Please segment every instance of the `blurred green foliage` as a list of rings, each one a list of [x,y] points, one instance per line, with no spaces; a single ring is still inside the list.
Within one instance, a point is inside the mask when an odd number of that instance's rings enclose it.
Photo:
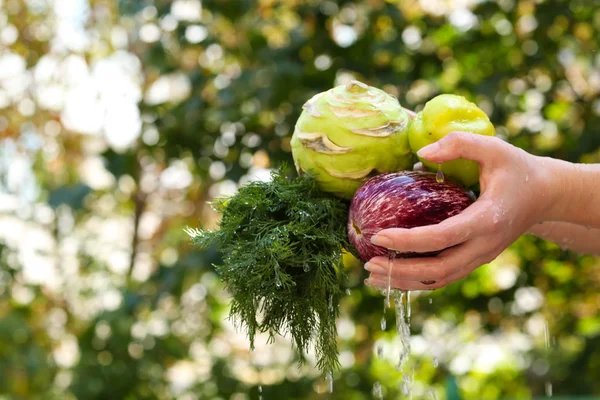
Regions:
[[[373,346],[381,342],[390,358],[397,340],[393,329],[381,332],[382,297],[362,286],[365,275],[356,260],[347,259],[352,293],[341,301],[340,342],[342,369],[335,374],[334,393],[326,393],[326,384],[310,365],[299,368],[285,338],[250,352],[243,332],[236,333],[227,317],[229,300],[211,265],[220,261],[216,251],[201,252],[190,245],[185,226],[215,226],[216,216],[205,203],[262,170],[291,160],[289,140],[303,103],[313,95],[353,77],[394,94],[405,107],[418,110],[437,93],[456,93],[473,100],[490,116],[500,137],[530,152],[578,162],[600,162],[600,9],[592,0],[404,1],[225,0],[127,1],[94,0],[74,2],[72,14],[57,11],[56,2],[7,0],[0,3],[1,56],[17,55],[22,61],[31,86],[14,95],[14,75],[4,74],[1,79],[0,158],[0,280],[0,399],[240,399],[305,398],[368,399],[375,381],[382,383],[384,398],[403,398],[402,382],[413,375],[412,398],[452,398],[448,377],[456,377],[456,390],[465,399],[527,398],[545,395],[549,382],[555,395],[600,395],[600,263],[597,258],[564,252],[557,245],[524,236],[490,265],[483,266],[466,279],[436,292],[412,295],[413,353],[402,374],[394,371],[395,360],[378,359]],[[69,125],[61,107],[45,107],[37,85],[49,59],[73,62],[64,76],[72,74],[81,59],[90,68],[110,55],[128,53],[139,62],[131,64],[144,94],[138,103],[142,123],[138,138],[122,149],[112,145],[106,134],[82,134]],[[56,46],[55,22],[80,16],[87,43],[82,49]],[[171,86],[165,99],[146,96],[167,76],[184,88],[180,97]],[[17,161],[30,160],[31,182],[9,171]],[[194,179],[182,185],[181,167]],[[95,165],[102,166],[93,180],[87,171]]]

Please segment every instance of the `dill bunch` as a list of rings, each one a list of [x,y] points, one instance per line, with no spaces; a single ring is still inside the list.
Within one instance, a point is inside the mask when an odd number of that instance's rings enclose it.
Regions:
[[[348,240],[346,228],[349,203],[319,191],[315,180],[307,174],[294,178],[290,177],[287,168],[282,168],[273,172],[271,182],[252,182],[239,188],[238,192],[231,197],[212,204],[222,216],[218,231],[188,230],[197,245],[204,247],[215,246],[221,251],[223,264],[215,267],[232,296],[230,316],[237,324],[246,327],[252,350],[256,332],[268,332],[270,343],[279,334],[289,333],[302,361],[310,345],[314,343],[318,369],[328,371],[339,367],[338,357],[336,319],[339,315],[338,304],[344,292],[344,275],[342,255],[344,249],[354,253]]]

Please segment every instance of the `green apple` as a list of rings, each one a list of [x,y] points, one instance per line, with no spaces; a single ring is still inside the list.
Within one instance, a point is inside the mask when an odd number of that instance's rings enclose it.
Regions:
[[[479,107],[462,96],[447,94],[443,94],[435,97],[426,103],[424,109],[416,115],[409,128],[408,135],[411,150],[415,153],[422,148],[439,140],[449,133],[455,131],[460,131],[489,136],[495,136],[495,130],[487,115]],[[475,186],[479,180],[479,165],[472,160],[458,159],[442,163],[441,169],[445,176],[467,187]],[[438,168],[437,164],[418,158],[426,167],[434,171]]]

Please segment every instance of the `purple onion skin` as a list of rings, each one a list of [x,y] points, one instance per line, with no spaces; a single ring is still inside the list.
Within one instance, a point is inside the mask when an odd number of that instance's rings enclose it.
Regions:
[[[387,256],[389,252],[386,248],[372,244],[371,237],[381,230],[389,228],[410,228],[436,224],[448,218],[458,214],[473,203],[473,199],[466,190],[454,183],[448,181],[442,182],[437,182],[435,174],[427,172],[413,171],[402,171],[377,175],[369,179],[356,191],[350,206],[347,229],[350,242],[358,251],[361,261],[365,262],[376,256]],[[440,252],[426,253],[416,253],[404,252],[397,248],[397,256],[402,258],[432,256]]]

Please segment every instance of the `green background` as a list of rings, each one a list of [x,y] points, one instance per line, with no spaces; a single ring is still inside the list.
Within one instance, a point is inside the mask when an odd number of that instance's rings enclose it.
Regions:
[[[600,396],[600,259],[562,251],[557,245],[523,236],[492,263],[444,289],[412,295],[413,354],[401,374],[394,369],[397,340],[390,312],[387,332],[380,331],[382,296],[364,287],[365,273],[358,263],[348,260],[351,294],[342,300],[339,344],[343,369],[335,373],[334,393],[327,393],[325,381],[309,364],[298,369],[289,342],[284,337],[269,345],[259,337],[256,351],[249,353],[245,336],[227,320],[229,298],[211,265],[220,261],[217,251],[202,252],[192,247],[184,227],[215,227],[217,217],[206,202],[290,158],[289,140],[303,103],[316,93],[354,78],[393,93],[406,108],[417,110],[438,93],[458,93],[477,103],[490,117],[500,137],[533,153],[578,162],[600,161],[600,8],[594,0],[404,1],[215,0],[195,1],[75,1],[57,12],[56,1],[0,1],[0,57],[17,56],[18,63],[0,65],[0,399],[258,399],[261,384],[263,399],[370,399],[373,383],[381,382],[385,398],[404,398],[399,385],[414,367],[412,398],[438,398],[493,399],[543,398],[547,382],[556,396]],[[82,132],[66,116],[67,98],[50,107],[40,91],[54,81],[60,89],[47,95],[54,99],[82,84],[69,81],[78,67],[94,71],[100,61],[124,56],[142,95],[132,101],[140,114],[140,131],[127,146],[113,145],[104,113],[96,134]],[[72,38],[87,34],[82,46],[56,46],[56,37]],[[178,83],[181,95],[155,88],[165,77]],[[80,21],[76,33],[59,29],[66,17]],[[119,84],[98,73],[96,90]],[[390,360],[375,357],[374,343],[381,341]],[[147,94],[154,90],[164,94],[159,100]],[[128,127],[118,119],[116,133]],[[449,377],[455,377],[456,387],[447,386]],[[121,99],[109,97],[103,107]],[[25,175],[14,172],[25,164]],[[543,333],[548,326],[548,348]]]

